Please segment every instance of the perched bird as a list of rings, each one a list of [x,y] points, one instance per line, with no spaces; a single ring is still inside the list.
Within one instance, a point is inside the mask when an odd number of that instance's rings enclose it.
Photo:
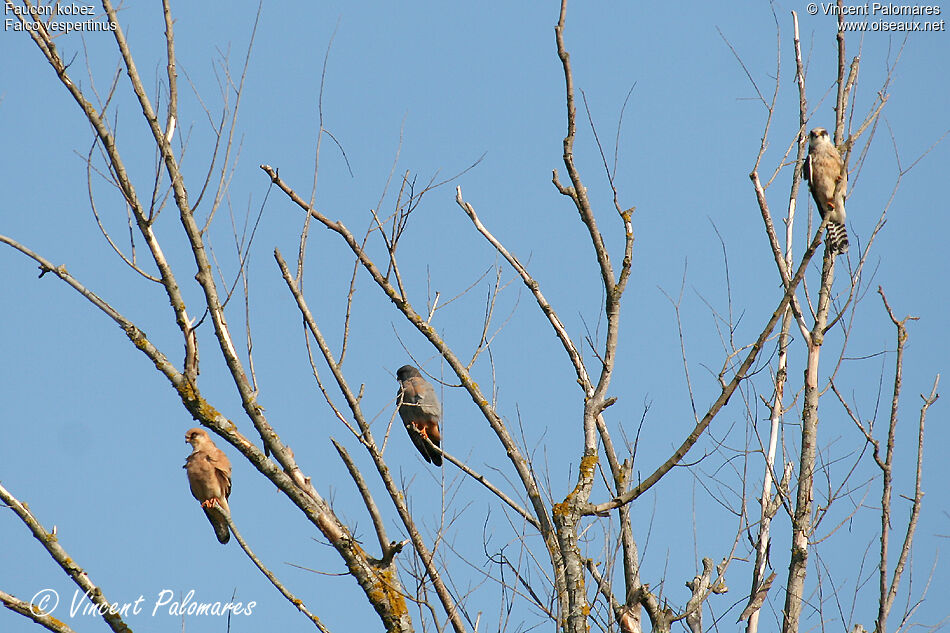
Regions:
[[[219,542],[225,544],[230,540],[230,534],[227,521],[211,508],[217,506],[230,516],[230,510],[227,500],[231,490],[231,466],[227,455],[217,447],[203,428],[193,428],[186,432],[185,441],[193,446],[193,452],[187,457],[185,466],[192,494],[199,501],[214,529]]]
[[[433,386],[423,378],[418,369],[410,365],[406,365],[397,370],[396,376],[401,385],[397,395],[400,414],[411,440],[417,449],[427,461],[437,466],[443,466],[442,454],[433,447],[439,447],[442,439],[439,424],[442,415],[441,408]]]
[[[845,198],[847,190],[847,172],[843,168],[843,163],[838,150],[830,139],[827,131],[823,128],[816,127],[809,134],[809,151],[803,166],[803,176],[809,183],[809,187],[822,220],[827,216],[829,220],[827,231],[828,246],[838,253],[847,252],[849,244],[845,224],[846,217],[845,208]]]

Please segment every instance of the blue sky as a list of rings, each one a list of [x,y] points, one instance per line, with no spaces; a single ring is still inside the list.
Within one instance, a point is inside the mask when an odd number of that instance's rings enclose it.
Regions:
[[[273,260],[274,247],[294,259],[302,217],[257,167],[269,163],[305,197],[312,187],[320,72],[332,36],[323,100],[324,123],[346,155],[324,137],[316,198],[319,209],[362,235],[374,207],[391,213],[396,185],[383,190],[398,154],[394,183],[407,171],[419,183],[448,178],[481,161],[463,176],[425,195],[401,244],[400,265],[417,308],[438,290],[443,301],[463,291],[500,260],[454,203],[456,184],[492,232],[531,269],[577,342],[599,325],[601,294],[595,262],[576,213],[550,183],[564,136],[563,79],[553,43],[558,6],[551,3],[264,3],[236,127],[240,153],[227,201],[238,222],[263,210],[249,258],[255,361],[265,412],[320,490],[369,546],[375,542],[371,525],[327,437],[342,439],[367,469],[370,462],[328,410],[311,375],[297,312]],[[723,352],[710,308],[734,315],[739,345],[752,340],[779,300],[778,279],[749,180],[767,111],[725,37],[765,96],[772,94],[780,45],[780,94],[761,173],[769,177],[797,133],[798,97],[794,79],[790,10],[799,11],[812,126],[834,126],[835,21],[795,4],[735,3],[577,3],[570,5],[566,35],[578,90],[583,90],[600,139],[611,156],[622,104],[632,87],[619,138],[617,180],[622,206],[636,206],[634,272],[627,294],[610,422],[632,439],[644,414],[636,468],[647,476],[693,426],[671,297],[681,294],[684,340],[697,407],[703,410],[715,396]],[[205,600],[256,600],[254,615],[233,619],[231,631],[308,628],[233,544],[220,547],[186,486],[183,435],[194,424],[168,384],[105,316],[51,275],[38,280],[35,264],[8,247],[0,248],[0,391],[3,395],[0,482],[29,506],[114,602],[154,601],[163,588]],[[28,36],[8,30],[0,34],[1,231],[61,265],[127,315],[180,366],[181,346],[165,294],[122,264],[100,235],[88,205],[84,158],[93,142],[91,130]],[[946,191],[950,147],[942,142],[903,176],[869,257],[853,330],[836,383],[868,420],[889,398],[895,335],[875,290],[881,285],[897,315],[916,314],[907,347],[898,455],[898,493],[911,494],[918,400],[950,358]],[[864,245],[892,195],[898,175],[950,129],[950,38],[940,33],[848,35],[848,55],[862,54],[855,120],[866,113],[899,53],[881,123],[847,201],[852,245]],[[709,455],[692,470],[677,469],[634,510],[645,579],[679,605],[703,555],[718,560],[729,551],[738,521],[707,492],[734,503],[741,470],[729,450],[741,445],[749,422],[741,399],[736,397],[711,430],[689,459]],[[548,474],[555,499],[570,491],[580,453],[582,399],[568,361],[530,297],[515,280],[499,298],[493,354],[499,409],[514,429],[521,422],[529,453]],[[257,552],[333,631],[379,629],[378,621],[335,555],[274,488],[227,448],[234,464],[231,512]],[[239,77],[257,8],[256,3],[174,3],[182,99],[178,134],[191,138],[184,170],[195,192],[210,155],[208,120],[184,73],[213,114],[222,106],[214,62],[227,54],[234,77]],[[435,376],[450,371],[361,273],[345,370],[352,384],[366,386],[363,406],[380,438],[392,414],[395,370],[413,356]],[[481,578],[484,540],[496,549],[515,538],[507,518],[474,484],[444,469],[448,516],[459,515],[448,541],[476,570],[447,553],[459,590],[474,586],[469,609],[498,629],[499,589]],[[849,616],[858,564],[879,525],[872,510],[850,508],[880,502],[867,454],[852,479],[853,495],[836,503],[813,562],[842,589],[843,617],[871,628],[873,583],[864,585]],[[949,614],[937,594],[950,580],[943,561],[950,529],[945,401],[930,410],[924,473],[925,504],[912,561],[915,597],[936,565],[932,591],[912,621],[934,625]],[[75,589],[12,513],[2,513],[0,528],[0,588],[25,600],[46,587],[59,591],[64,610]],[[308,252],[306,289],[323,330],[338,348],[352,260],[334,235],[315,227]],[[446,449],[502,483],[513,474],[503,452],[463,390],[444,387]],[[385,453],[431,536],[438,524],[443,481],[416,455],[397,423]],[[621,259],[622,227],[615,217],[599,154],[579,95],[577,159],[616,264]],[[161,13],[156,3],[132,3],[120,17],[151,96],[164,75]],[[155,155],[123,74],[115,101],[120,150],[140,191],[149,192]],[[822,401],[820,438],[832,488],[862,451],[864,442],[830,392]],[[88,89],[84,46],[97,90],[105,92],[119,61],[108,33],[57,39],[72,75]],[[491,273],[468,294],[438,313],[434,325],[463,357],[476,345]],[[213,404],[252,436],[207,327],[202,337],[202,391]],[[201,299],[179,224],[170,206],[157,226],[193,314]],[[93,179],[97,206],[111,232],[125,240],[125,205],[100,179]],[[210,241],[228,277],[236,268],[227,204],[216,218]],[[735,562],[727,578],[732,592],[709,603],[718,618],[748,591],[748,564]],[[128,622],[136,632],[181,627],[178,617],[147,611]],[[767,193],[777,221],[787,202],[791,169],[785,167]],[[780,579],[787,565],[788,535],[779,527],[771,558]],[[841,328],[828,333],[822,368],[826,377],[841,350]],[[758,394],[768,396],[765,370],[746,399],[758,421],[765,416]],[[520,603],[512,617],[512,631],[538,623],[537,613]],[[224,631],[223,620],[188,619],[187,632]],[[35,630],[24,618],[3,611],[0,630]],[[801,383],[802,341],[794,342],[791,390]],[[473,372],[486,391],[494,378],[484,355]],[[101,627],[78,616],[64,620],[79,630]],[[243,326],[243,307],[234,301],[228,319]],[[895,497],[896,525],[906,518],[906,502]],[[844,628],[830,603],[824,606],[835,631]],[[392,539],[402,533],[387,506]],[[806,236],[801,221],[796,226],[797,252]],[[786,451],[799,450],[790,431]]]

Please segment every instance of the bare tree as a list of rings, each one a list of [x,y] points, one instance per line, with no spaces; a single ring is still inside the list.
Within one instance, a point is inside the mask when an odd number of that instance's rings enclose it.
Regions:
[[[771,302],[742,333],[732,315],[713,317],[726,327],[711,398],[694,391],[685,342],[681,348],[689,403],[694,413],[685,434],[669,433],[667,454],[640,455],[611,409],[625,394],[616,381],[622,337],[638,335],[622,318],[634,274],[636,193],[620,182],[583,94],[577,89],[569,51],[567,1],[561,1],[553,42],[564,84],[563,168],[553,170],[552,185],[578,219],[603,299],[596,331],[579,338],[561,316],[575,307],[554,305],[529,265],[498,237],[475,207],[494,203],[484,195],[462,196],[465,173],[421,183],[407,172],[392,186],[396,164],[363,232],[352,228],[315,202],[322,142],[337,140],[324,125],[321,94],[313,183],[295,182],[270,164],[261,164],[263,186],[301,214],[296,262],[274,248],[273,278],[281,280],[303,326],[302,346],[328,417],[345,439],[329,437],[372,525],[375,544],[362,543],[352,516],[362,509],[334,505],[328,481],[296,461],[308,448],[283,441],[288,422],[268,415],[254,363],[249,258],[260,215],[233,222],[234,262],[221,264],[209,233],[228,197],[239,149],[235,133],[247,71],[221,64],[223,102],[219,115],[205,108],[216,139],[203,177],[196,179],[181,164],[196,150],[183,140],[181,109],[172,6],[163,0],[165,66],[157,93],[150,95],[122,26],[122,16],[110,0],[101,2],[122,63],[104,96],[79,82],[48,26],[52,17],[29,2],[5,1],[91,127],[94,141],[86,156],[91,210],[110,248],[147,284],[160,285],[166,298],[152,308],[174,322],[181,356],[155,342],[92,280],[82,280],[14,238],[0,235],[0,241],[37,262],[43,275],[56,276],[113,321],[171,386],[187,413],[233,448],[316,528],[338,557],[387,631],[487,629],[481,613],[497,607],[500,631],[515,626],[504,617],[516,603],[565,633],[599,630],[638,633],[646,626],[663,633],[681,622],[694,633],[712,628],[705,616],[748,619],[747,631],[756,631],[765,606],[780,603],[781,631],[793,633],[807,620],[808,593],[825,591],[821,580],[812,580],[820,526],[842,519],[830,511],[835,501],[855,496],[854,471],[870,458],[881,473],[878,612],[854,614],[884,633],[909,559],[922,501],[923,430],[927,411],[936,400],[939,375],[920,409],[915,485],[897,564],[891,565],[896,434],[908,317],[899,321],[879,291],[898,336],[887,440],[881,441],[839,386],[848,338],[866,289],[865,265],[890,203],[853,263],[821,242],[829,220],[803,225],[797,212],[810,118],[797,16],[792,15],[799,107],[797,121],[776,135],[781,72],[770,100],[759,94],[767,119],[750,178],[780,283],[763,282],[759,292]],[[433,383],[468,394],[470,411],[493,435],[498,467],[478,473],[472,459],[440,450],[447,466],[440,485],[445,500],[434,528],[414,507],[411,483],[394,474],[385,452],[401,395],[380,414],[364,396],[370,368],[351,361],[347,350],[373,344],[353,334],[356,293],[368,289],[392,305],[416,341],[404,345],[441,359],[441,373],[416,360]],[[552,333],[577,386],[578,417],[564,410],[559,426],[572,430],[577,470],[544,464],[526,438],[520,416],[497,399],[493,344],[506,319],[498,314],[501,296],[519,286]],[[731,498],[706,488],[735,518],[711,551],[699,552],[696,569],[670,569],[644,577],[642,535],[636,533],[633,512],[649,513],[645,501],[671,485],[673,470],[689,469],[697,481],[728,484],[699,470],[713,453],[726,471],[739,456],[737,493]],[[399,264],[423,200],[445,194],[455,184],[454,204],[471,226],[470,238],[489,244],[497,262],[455,297],[445,298]],[[889,75],[872,106],[857,114],[852,99],[861,59],[847,59],[844,34],[839,31],[834,138],[848,171],[866,155],[888,96]],[[473,561],[455,551],[449,529],[463,511],[456,492],[470,485],[484,490],[511,530],[503,547],[469,529],[463,537],[483,539],[484,560]],[[157,158],[148,179],[133,178],[115,121],[114,95],[125,87],[124,75]],[[0,486],[0,498],[95,605],[109,612],[107,596],[14,493]],[[854,421],[857,441],[867,445],[844,476],[832,477],[821,457],[820,412],[834,408]],[[240,518],[222,511],[242,550],[285,599],[321,631],[329,631],[337,614],[322,612],[304,589],[292,587],[264,563],[241,532]],[[341,318],[329,323],[314,306],[325,272],[308,269],[307,251],[317,243],[344,249],[332,274],[347,281]],[[454,301],[476,301],[474,288],[486,286],[483,322],[471,345],[439,327]],[[110,232],[92,184],[96,178],[110,184],[128,212],[129,245]],[[576,157],[579,93],[604,173],[587,174]],[[209,369],[226,372],[243,415],[230,418],[221,411],[236,408],[207,395],[202,374]],[[0,603],[51,631],[71,630],[27,601],[0,591]],[[466,587],[471,567],[500,590],[501,606],[477,604]],[[741,447],[733,452],[726,432],[712,437],[713,424],[738,411],[747,421]],[[777,521],[789,535],[788,572],[778,584],[773,531]],[[768,192],[788,185],[782,201],[786,234],[781,244]],[[787,150],[772,168],[765,167],[770,135],[787,139]],[[827,376],[822,376],[822,350],[833,328],[844,330],[840,347],[824,355]],[[170,258],[170,231],[187,245],[187,257]],[[115,631],[131,630],[122,616],[110,613],[105,622]],[[664,584],[669,577],[683,579],[689,593],[674,594]],[[760,434],[757,395],[767,409],[768,431]],[[796,368],[805,376],[791,403],[789,383]],[[552,485],[551,470],[572,479],[567,491]],[[827,492],[816,506],[816,477],[827,476]],[[806,247],[796,256],[793,236],[806,235]],[[604,192],[593,197],[586,184],[595,178]],[[671,301],[682,340],[679,299]],[[394,524],[404,539],[390,537]],[[844,595],[832,581],[831,595]],[[747,507],[759,503],[758,517]]]

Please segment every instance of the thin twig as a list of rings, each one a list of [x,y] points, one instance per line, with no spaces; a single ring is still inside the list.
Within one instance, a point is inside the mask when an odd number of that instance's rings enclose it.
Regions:
[[[280,581],[262,562],[254,553],[237,529],[230,514],[225,512],[220,506],[213,506],[214,510],[226,519],[232,533],[246,554],[258,568],[284,597],[302,613],[309,618],[316,627],[323,633],[331,633],[317,616],[313,615],[302,601],[289,591]]]

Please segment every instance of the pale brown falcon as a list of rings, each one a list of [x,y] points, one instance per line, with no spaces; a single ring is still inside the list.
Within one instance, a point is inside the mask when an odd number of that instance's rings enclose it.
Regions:
[[[827,216],[829,220],[827,231],[828,246],[835,252],[842,253],[847,252],[849,244],[845,224],[846,217],[845,208],[845,198],[847,190],[847,173],[838,150],[832,142],[825,128],[816,127],[809,134],[809,151],[803,166],[803,176],[809,183],[809,187],[822,220]]]
[[[193,446],[193,452],[187,457],[185,466],[192,494],[199,501],[214,529],[219,543],[226,544],[231,537],[227,521],[211,508],[216,505],[230,516],[230,511],[227,499],[231,489],[231,465],[224,452],[218,449],[205,430],[201,428],[193,428],[186,432],[185,441]]]
[[[441,452],[435,448],[440,446],[442,440],[439,424],[442,415],[441,408],[433,386],[423,378],[418,369],[410,365],[406,365],[397,370],[396,376],[401,385],[397,395],[400,414],[411,440],[417,449],[427,461],[441,467],[443,462]]]

